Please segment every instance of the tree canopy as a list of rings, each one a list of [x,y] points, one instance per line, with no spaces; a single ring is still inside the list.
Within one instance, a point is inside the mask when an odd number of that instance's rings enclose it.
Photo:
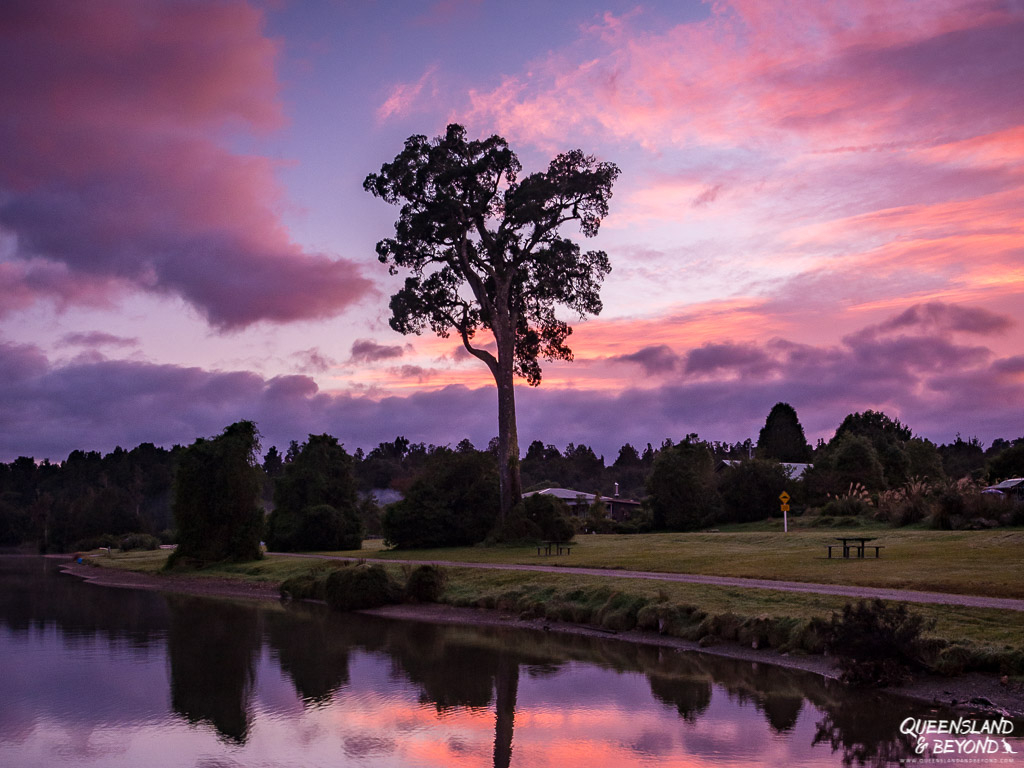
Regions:
[[[573,329],[556,315],[556,307],[565,307],[581,317],[601,312],[600,287],[611,266],[604,251],[582,251],[578,244],[560,235],[561,226],[575,221],[586,238],[597,234],[620,169],[575,149],[555,156],[547,170],[519,178],[522,165],[501,136],[469,141],[464,126],[451,124],[444,135],[431,140],[419,134],[406,139],[404,150],[378,173],[367,176],[363,188],[387,202],[402,206],[393,237],[379,241],[376,254],[393,275],[408,270],[404,285],[391,299],[391,327],[402,334],[419,333],[428,328],[443,338],[456,332],[468,352],[488,366],[498,388],[499,434],[498,453],[502,519],[520,498],[519,453],[515,416],[514,379],[518,375],[535,387],[541,380],[540,360],[572,360],[572,352],[566,342]],[[478,339],[481,330],[491,338]]]
[[[793,407],[787,403],[779,402],[774,405],[768,415],[765,425],[760,431],[757,443],[757,451],[762,458],[773,459],[783,462],[809,462],[811,455],[811,449],[807,442],[803,428]]]
[[[356,485],[352,469],[352,459],[334,436],[323,434],[309,436],[308,441],[299,446],[290,462],[284,464],[283,472],[276,481],[274,492],[275,508],[268,521],[268,547],[282,551],[360,549],[363,531],[357,507]]]
[[[189,560],[201,563],[254,560],[261,557],[260,540],[263,527],[263,511],[257,504],[261,482],[256,457],[259,450],[259,434],[253,421],[240,421],[226,428],[222,434],[209,439],[199,438],[179,455],[174,484],[173,512],[177,527],[177,548],[167,564]]]

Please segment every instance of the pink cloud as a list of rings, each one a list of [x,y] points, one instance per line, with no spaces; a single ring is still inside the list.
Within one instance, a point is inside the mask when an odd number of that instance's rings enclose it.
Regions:
[[[272,165],[266,158],[235,154],[222,146],[230,133],[270,131],[283,123],[274,68],[278,47],[264,36],[262,14],[242,2],[193,3],[104,0],[95,3],[17,2],[5,4],[0,14],[0,69],[18,74],[0,85],[0,110],[6,117],[0,125],[0,226],[16,238],[17,301],[7,301],[0,309],[12,310],[43,297],[71,304],[113,299],[124,288],[180,295],[218,328],[235,328],[261,320],[282,322],[333,315],[368,293],[370,284],[349,261],[306,251],[291,242],[277,215],[283,203]],[[87,294],[40,282],[39,275],[58,271],[90,287]]]
[[[949,133],[965,138],[1019,123],[1024,111],[1021,100],[1005,98],[1024,75],[1017,43],[1024,32],[1024,17],[1000,3],[922,2],[911,7],[875,2],[814,2],[791,6],[739,0],[716,4],[709,19],[654,31],[640,29],[638,23],[609,16],[573,49],[553,53],[524,76],[508,77],[495,89],[470,93],[470,115],[512,137],[548,146],[557,145],[567,130],[636,141],[654,150],[667,145],[745,145],[779,141],[783,133],[795,133],[821,147],[877,145],[897,140],[929,143]],[[964,122],[964,113],[979,119]]]
[[[414,83],[402,83],[394,86],[386,99],[377,110],[377,119],[383,122],[394,116],[406,116],[420,104],[420,98],[425,88],[434,82],[437,69],[436,65],[427,69],[421,77]]]

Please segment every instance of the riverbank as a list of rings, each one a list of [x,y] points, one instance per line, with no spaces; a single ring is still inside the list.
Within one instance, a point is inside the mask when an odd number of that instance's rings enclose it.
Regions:
[[[539,617],[527,617],[505,610],[490,608],[474,608],[442,604],[402,604],[371,610],[372,614],[402,620],[540,630],[606,638],[618,641],[665,647],[687,652],[696,652],[801,670],[834,679],[838,676],[831,660],[823,656],[783,653],[771,648],[757,649],[735,643],[721,642],[710,646],[655,632],[636,630],[615,631],[588,625]],[[256,582],[239,579],[179,574],[154,574],[71,562],[62,567],[62,571],[102,586],[144,589],[214,597],[254,600],[279,600],[279,585],[270,581]],[[918,678],[911,683],[891,690],[894,694],[925,702],[979,712],[998,712],[1017,718],[1024,718],[1024,684],[988,675],[970,673],[951,678],[932,676]]]

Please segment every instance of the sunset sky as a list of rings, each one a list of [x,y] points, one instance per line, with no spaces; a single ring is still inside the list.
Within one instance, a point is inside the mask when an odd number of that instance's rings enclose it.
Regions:
[[[541,388],[518,388],[520,444],[585,442],[611,462],[624,441],[641,447],[694,432],[709,440],[754,440],[774,402],[794,405],[810,439],[829,438],[846,413],[879,408],[935,442],[1024,436],[1024,4],[1021,0],[593,1],[316,1],[4,0],[0,13],[0,462],[26,455],[60,461],[72,450],[189,443],[240,419],[256,420],[267,447],[329,431],[352,450],[403,435],[415,442],[485,444],[497,431],[495,392],[484,365],[460,352],[455,339],[399,335],[388,328],[388,298],[401,281],[375,260],[375,241],[391,235],[398,210],[362,191],[362,180],[396,155],[410,134],[439,135],[449,121],[464,123],[474,138],[499,133],[514,146],[526,171],[542,170],[555,153],[578,147],[622,168],[601,233],[582,245],[607,251],[612,263],[601,316],[574,323],[572,363],[546,364]]]

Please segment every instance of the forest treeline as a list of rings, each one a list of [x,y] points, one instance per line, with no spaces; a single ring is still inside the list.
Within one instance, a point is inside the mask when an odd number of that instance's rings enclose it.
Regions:
[[[924,522],[941,528],[1023,523],[1021,508],[980,492],[984,485],[1024,474],[1024,437],[996,440],[986,448],[975,438],[938,445],[914,435],[909,427],[877,411],[849,414],[829,441],[810,447],[793,407],[781,402],[772,409],[757,439],[733,443],[706,441],[693,434],[655,446],[623,445],[611,461],[584,444],[569,443],[564,449],[537,441],[530,443],[520,463],[524,489],[568,488],[609,498],[616,494],[644,502],[630,520],[611,521],[600,508],[573,523],[575,527],[601,531],[691,530],[712,525],[758,520],[779,514],[778,495],[785,489],[793,498],[794,513],[810,510],[834,517],[868,515],[899,525]],[[403,437],[349,454],[333,436],[312,434],[307,441],[250,455],[252,491],[267,514],[262,530],[249,532],[279,549],[354,549],[361,535],[382,533],[394,543],[433,546],[481,541],[490,533],[497,513],[496,444],[478,448],[465,439],[453,447],[412,443]],[[0,466],[0,547],[29,546],[55,553],[102,546],[150,546],[176,541],[176,519],[187,513],[188,495],[202,496],[204,485],[186,483],[182,466],[202,467],[214,462],[216,440],[199,440],[191,447],[160,448],[148,443],[106,454],[75,450],[60,464],[23,457]],[[565,511],[534,500],[521,514],[521,533],[548,533]],[[782,462],[814,464],[798,480]]]

